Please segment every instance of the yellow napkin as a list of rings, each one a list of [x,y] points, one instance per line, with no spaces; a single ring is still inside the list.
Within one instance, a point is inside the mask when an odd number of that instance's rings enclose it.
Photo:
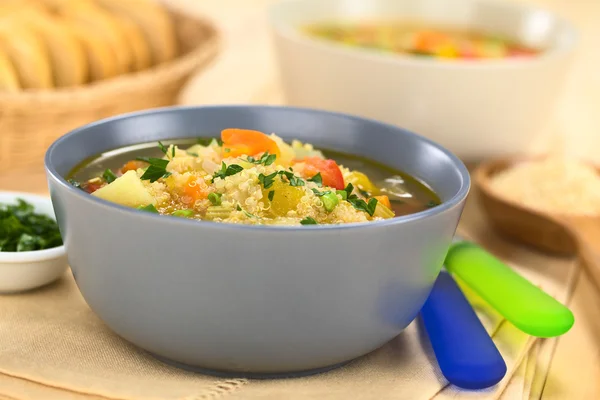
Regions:
[[[165,365],[116,336],[92,313],[77,290],[71,274],[67,273],[61,280],[45,288],[25,294],[0,296],[0,396],[14,400],[95,399],[178,399],[187,400],[206,399],[247,400],[282,399],[375,399],[379,400],[480,399],[529,399],[527,392],[535,392],[535,355],[526,355],[536,342],[505,321],[468,288],[463,288],[487,330],[491,333],[507,364],[508,372],[503,381],[491,389],[472,392],[462,390],[447,384],[440,372],[427,340],[417,320],[395,339],[378,350],[343,367],[320,375],[293,379],[260,381],[241,379],[222,379],[191,373]],[[577,270],[573,262],[544,256],[500,240],[491,233],[473,211],[466,211],[459,233],[477,240],[530,279],[561,300],[565,300]]]

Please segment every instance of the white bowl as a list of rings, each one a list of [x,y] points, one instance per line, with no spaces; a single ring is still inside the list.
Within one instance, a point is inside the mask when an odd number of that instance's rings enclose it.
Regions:
[[[439,143],[467,161],[518,153],[528,152],[536,135],[542,133],[551,119],[576,41],[576,32],[570,24],[547,11],[505,1],[457,0],[448,1],[426,0],[289,0],[275,4],[270,10],[270,18],[285,96],[288,104],[344,112],[388,122],[419,133]],[[469,60],[440,60],[383,53],[346,47],[335,43],[311,38],[298,30],[307,23],[335,20],[423,20],[439,26],[449,25],[465,27],[504,35],[523,44],[546,49],[543,53],[531,59]]]
[[[64,245],[53,248],[35,251],[17,252],[0,252],[0,293],[8,293],[19,292],[36,288],[50,283],[61,277],[67,267],[67,259]],[[55,218],[54,212],[50,198],[26,193],[12,192],[0,192],[0,204],[16,204],[18,197],[33,205],[36,212]]]

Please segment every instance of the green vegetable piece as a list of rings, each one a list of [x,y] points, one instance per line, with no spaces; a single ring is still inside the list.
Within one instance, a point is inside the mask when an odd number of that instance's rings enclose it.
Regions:
[[[107,169],[103,172],[102,177],[107,183],[112,183],[115,179],[116,181],[117,177],[112,170],[108,169]]]
[[[310,182],[313,182],[317,184],[318,186],[322,186],[322,177],[320,173],[320,172],[318,173],[311,178],[307,180]]]
[[[274,190],[270,190],[272,191],[269,191],[268,196],[269,201],[273,201],[274,195],[275,194]]]
[[[336,194],[330,192],[326,194],[325,194],[321,197],[324,207],[328,212],[331,212],[339,202],[339,199]]]
[[[316,225],[318,224],[316,220],[315,220],[311,217],[307,217],[303,219],[299,222],[303,225]]]
[[[348,194],[346,190],[337,190],[336,193],[337,194],[341,196],[343,200],[347,200]]]
[[[189,218],[190,217],[194,214],[194,210],[186,209],[180,209],[182,210],[177,210],[172,213],[171,215],[179,217]]]
[[[163,144],[161,141],[158,141],[158,145],[161,151],[166,155],[168,151],[168,148],[164,145]]]
[[[157,213],[158,215],[158,211],[153,204],[148,204],[150,205],[136,207],[139,210],[153,213]]]
[[[63,242],[56,222],[46,215],[35,213],[33,206],[22,199],[17,199],[17,204],[4,205],[0,204],[0,251],[5,252],[16,252],[40,250],[60,246]]]
[[[520,275],[511,268],[476,244],[462,241],[451,245],[445,260],[446,268],[480,296],[511,323],[524,332],[533,336],[546,338],[559,336],[569,331],[574,322],[574,317],[571,311],[565,306]]]
[[[207,147],[211,145],[214,141],[218,146],[222,146],[223,143],[221,139],[215,138],[199,138],[196,140],[197,144]]]
[[[279,172],[274,172],[274,173],[267,175],[265,175],[261,173],[258,177],[259,183],[261,183],[265,189],[268,189],[273,185],[275,177],[277,176]]]
[[[208,195],[208,199],[211,203],[213,206],[217,206],[221,205],[221,200],[222,194],[217,193],[213,192]]]
[[[267,150],[258,160],[251,156],[247,156],[247,161],[254,164],[261,164],[265,166],[268,166],[272,164],[276,159],[276,155],[274,154],[270,154]]]
[[[162,159],[156,158],[138,157],[137,160],[146,162],[150,164],[140,179],[145,180],[149,180],[150,182],[154,182],[161,178],[165,178],[171,175],[170,173],[166,171],[166,168],[169,163],[169,160]]]
[[[239,165],[235,164],[231,164],[228,166],[223,162],[222,161],[221,169],[213,175],[213,180],[212,178],[213,183],[216,178],[218,178],[225,179],[226,177],[234,175],[242,171],[243,171],[243,167]]]

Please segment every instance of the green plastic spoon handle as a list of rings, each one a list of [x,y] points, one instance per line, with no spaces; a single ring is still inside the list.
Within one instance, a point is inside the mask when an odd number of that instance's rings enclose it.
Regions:
[[[538,337],[554,337],[566,333],[572,326],[574,322],[574,317],[571,311],[565,306],[520,275],[511,268],[476,244],[465,241],[453,243],[448,252],[445,262],[446,269],[458,277],[494,308],[504,317],[519,329],[530,335]]]

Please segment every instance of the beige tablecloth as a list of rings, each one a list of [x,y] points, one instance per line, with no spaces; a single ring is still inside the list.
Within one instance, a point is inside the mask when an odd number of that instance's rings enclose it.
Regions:
[[[90,399],[226,399],[230,400],[297,399],[344,399],[411,400],[472,398],[477,399],[518,399],[539,398],[545,378],[543,355],[552,349],[552,341],[536,341],[505,321],[467,288],[463,288],[504,357],[508,367],[507,377],[495,387],[484,391],[467,392],[447,384],[438,368],[428,342],[416,321],[395,339],[380,349],[339,369],[311,377],[277,380],[220,379],[184,371],[165,365],[116,336],[92,313],[77,290],[71,274],[67,273],[60,281],[42,289],[25,294],[0,296],[0,397],[19,400]],[[578,270],[572,261],[550,258],[500,240],[490,231],[474,206],[469,206],[466,211],[459,233],[477,240],[562,301],[566,300]]]

